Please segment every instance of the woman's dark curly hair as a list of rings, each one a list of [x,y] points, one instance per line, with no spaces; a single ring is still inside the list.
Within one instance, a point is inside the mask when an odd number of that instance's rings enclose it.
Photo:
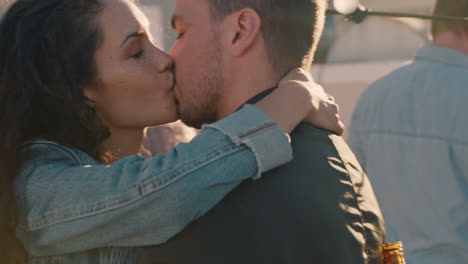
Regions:
[[[19,242],[15,238],[15,205],[13,195],[13,181],[22,163],[18,150],[21,145],[33,139],[40,138],[54,141],[60,144],[82,150],[99,160],[98,145],[110,134],[108,129],[99,123],[88,99],[84,96],[83,86],[95,80],[97,76],[95,61],[95,52],[102,40],[102,33],[97,22],[97,17],[104,5],[97,0],[16,0],[5,13],[0,24],[0,263],[23,263],[24,259],[17,257],[24,254]]]

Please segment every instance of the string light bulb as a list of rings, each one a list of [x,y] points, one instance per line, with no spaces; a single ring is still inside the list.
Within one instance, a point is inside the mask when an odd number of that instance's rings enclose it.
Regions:
[[[358,9],[359,4],[359,0],[333,0],[333,3],[335,10],[344,15],[348,15],[351,14]]]

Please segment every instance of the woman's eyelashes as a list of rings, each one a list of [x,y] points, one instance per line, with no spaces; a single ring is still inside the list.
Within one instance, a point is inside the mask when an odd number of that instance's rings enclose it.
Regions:
[[[185,33],[182,33],[178,34],[176,39],[180,39],[184,34]]]
[[[141,57],[143,54],[143,50],[140,50],[134,54],[129,57],[136,59],[142,58]]]

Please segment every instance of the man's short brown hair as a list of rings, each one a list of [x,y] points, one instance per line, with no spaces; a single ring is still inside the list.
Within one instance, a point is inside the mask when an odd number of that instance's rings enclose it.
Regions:
[[[246,8],[254,9],[259,15],[262,21],[261,33],[265,41],[270,61],[275,70],[279,72],[284,72],[293,67],[300,66],[308,66],[311,62],[318,42],[323,29],[326,5],[326,0],[207,0],[210,4],[212,10],[211,14],[213,19],[218,20],[223,18],[233,12]]]
[[[437,0],[435,6],[433,14],[436,16],[467,17],[468,17],[468,0]],[[438,33],[445,32],[454,32],[460,34],[468,34],[468,23],[466,22],[437,21],[432,21],[432,27],[431,32],[434,38]]]

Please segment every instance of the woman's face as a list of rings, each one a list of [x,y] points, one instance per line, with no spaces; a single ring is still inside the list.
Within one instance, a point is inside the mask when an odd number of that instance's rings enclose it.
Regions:
[[[97,20],[103,35],[103,40],[95,54],[97,69],[97,80],[93,82],[84,88],[85,94],[90,100],[94,101],[97,115],[111,130],[135,129],[167,123],[177,119],[175,97],[173,91],[174,80],[172,71],[173,65],[173,60],[156,46],[149,30],[149,22],[146,17],[136,5],[131,0],[102,0],[104,7]]]

